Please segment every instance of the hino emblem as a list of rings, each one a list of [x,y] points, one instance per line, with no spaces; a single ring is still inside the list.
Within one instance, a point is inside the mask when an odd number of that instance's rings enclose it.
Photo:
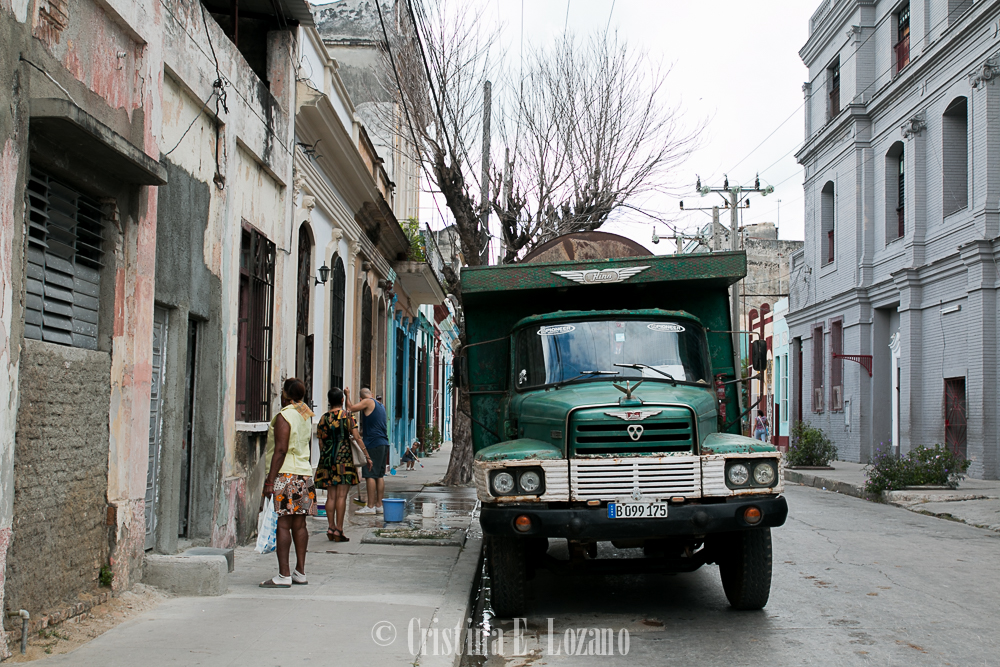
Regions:
[[[578,271],[552,271],[553,274],[585,285],[617,283],[623,282],[643,271],[651,267],[648,266],[639,266],[637,267],[628,267],[617,269],[586,270]]]
[[[622,410],[624,411],[610,412],[604,412],[605,415],[618,418],[627,421],[641,421],[659,414],[663,411],[661,410]]]
[[[627,428],[628,433],[630,437],[633,441],[638,441],[642,436],[644,429],[642,425],[636,424],[630,424]]]

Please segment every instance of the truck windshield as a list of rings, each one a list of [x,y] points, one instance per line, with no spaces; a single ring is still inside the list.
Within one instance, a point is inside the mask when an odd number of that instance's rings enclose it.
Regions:
[[[518,390],[564,382],[573,378],[577,383],[623,379],[641,379],[710,384],[710,368],[707,346],[703,329],[691,321],[589,321],[534,325],[521,330],[515,336],[515,351],[514,382]],[[617,371],[617,374],[598,374],[593,371]],[[621,367],[638,364],[638,368]]]

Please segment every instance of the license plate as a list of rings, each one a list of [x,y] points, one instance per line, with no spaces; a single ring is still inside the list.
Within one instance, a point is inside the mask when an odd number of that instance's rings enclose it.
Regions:
[[[638,502],[613,502],[608,504],[608,519],[667,518],[668,512],[668,502],[662,502],[642,503]]]

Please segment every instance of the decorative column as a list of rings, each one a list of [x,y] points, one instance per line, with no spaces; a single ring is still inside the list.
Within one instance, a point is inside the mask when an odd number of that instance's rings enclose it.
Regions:
[[[900,295],[900,303],[898,310],[900,316],[898,369],[896,377],[901,382],[897,392],[899,401],[896,443],[900,453],[905,453],[917,445],[934,444],[925,442],[928,433],[933,433],[924,410],[923,393],[930,389],[922,372],[922,344],[923,340],[922,305],[922,288],[917,269],[904,269],[892,275]],[[940,420],[938,415],[934,415],[935,419]]]
[[[968,76],[972,90],[968,98],[968,116],[971,137],[969,148],[971,169],[969,182],[972,188],[971,198],[977,238],[991,239],[1000,235],[1000,84],[1000,57],[992,56],[979,64]]]
[[[919,111],[901,126],[901,133],[905,142],[904,159],[905,222],[906,226],[904,242],[907,266],[913,268],[923,265],[925,261],[926,207],[927,180],[926,175],[926,124],[923,111]]]

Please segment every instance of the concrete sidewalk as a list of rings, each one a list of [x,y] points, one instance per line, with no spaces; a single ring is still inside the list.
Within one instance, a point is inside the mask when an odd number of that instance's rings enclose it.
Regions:
[[[887,503],[916,512],[961,522],[1000,533],[1000,480],[983,480],[967,478],[961,481],[957,489],[937,488],[916,488],[885,492],[883,498]],[[836,461],[831,464],[832,470],[796,470],[785,468],[784,481],[814,487],[860,498],[867,498],[864,488],[866,477],[863,464]]]
[[[257,584],[276,573],[275,554],[259,555],[249,546],[236,549],[236,569],[229,577],[229,594],[217,597],[172,597],[155,608],[115,628],[73,652],[39,661],[43,665],[105,666],[218,665],[292,665],[296,664],[409,665],[416,663],[408,645],[409,627],[463,627],[479,561],[481,539],[472,535],[462,547],[376,545],[361,542],[368,529],[383,526],[382,516],[352,516],[357,505],[349,502],[349,519],[344,526],[350,542],[336,543],[326,540],[326,518],[309,518],[310,538],[307,565],[308,585],[276,590],[260,589]],[[386,477],[387,497],[407,498],[409,514],[426,498],[447,504],[446,512],[435,522],[465,526],[475,504],[474,489],[449,489],[425,486],[442,478],[451,452],[447,446],[410,471]],[[457,665],[457,656],[420,657],[420,665]]]

